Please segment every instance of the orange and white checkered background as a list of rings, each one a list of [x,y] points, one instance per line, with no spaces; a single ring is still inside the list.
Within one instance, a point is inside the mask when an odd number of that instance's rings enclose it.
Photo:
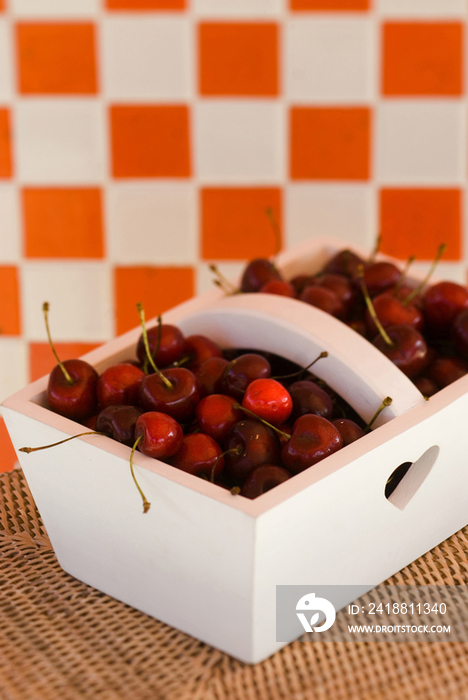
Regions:
[[[79,354],[138,324],[135,303],[143,300],[148,318],[211,286],[208,264],[215,261],[228,276],[238,272],[246,258],[272,254],[275,242],[264,208],[271,206],[282,228],[284,248],[314,236],[333,235],[370,248],[380,230],[383,250],[403,259],[414,253],[423,269],[442,241],[449,245],[438,275],[466,283],[467,259],[464,207],[467,189],[466,0],[0,0],[0,400],[49,370],[55,362],[47,345],[41,309],[43,300],[51,302],[51,328],[62,359]],[[14,459],[0,420],[0,468],[13,465]]]

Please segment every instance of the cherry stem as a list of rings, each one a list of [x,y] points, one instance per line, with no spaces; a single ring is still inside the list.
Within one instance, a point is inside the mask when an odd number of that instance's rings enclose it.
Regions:
[[[240,289],[236,288],[221,272],[217,266],[211,263],[209,266],[210,271],[214,273],[216,277],[213,281],[214,284],[219,287],[228,295],[232,295],[241,293]]]
[[[237,404],[233,404],[233,408],[241,410],[250,416],[258,420],[265,425],[269,427],[279,434],[282,435],[288,439],[289,439],[293,436],[281,430],[264,419],[260,417],[249,409],[246,408],[241,405],[236,403]]]
[[[29,454],[29,453],[45,449],[56,446],[62,444],[79,437],[90,435],[98,435],[107,436],[107,434],[102,432],[91,431],[87,431],[64,439],[54,443],[46,445],[35,447],[25,447],[19,448],[19,451]]]
[[[408,259],[402,272],[395,286],[393,296],[396,297],[408,273],[410,267],[416,258],[416,256],[412,254]]]
[[[284,375],[278,375],[270,378],[277,380],[278,379],[285,379],[301,375],[311,367],[320,359],[328,357],[328,351],[322,351],[318,357],[313,360],[310,364],[296,372],[290,374]]]
[[[364,430],[364,434],[368,433],[371,429],[372,426],[382,411],[388,406],[392,404],[392,398],[387,396],[382,402],[381,404],[369,422]]]
[[[233,495],[239,495],[241,492],[241,490],[239,486],[234,486],[230,489],[230,493]]]
[[[417,296],[427,284],[447,247],[448,246],[444,243],[439,246],[439,247],[435,258],[426,276],[422,282],[410,293],[402,303],[403,307],[409,304],[412,299]]]
[[[214,479],[216,467],[220,459],[229,453],[233,453],[239,455],[241,454],[242,450],[241,444],[237,446],[229,449],[217,456],[211,470],[211,475],[210,480],[213,484],[214,483]]]
[[[52,340],[49,327],[48,319],[49,303],[44,301],[43,306],[43,312],[44,316],[47,335],[50,346],[59,366],[61,370],[64,375],[66,381],[69,385],[73,385],[74,381],[59,358]]]
[[[272,206],[265,209],[265,213],[269,221],[273,231],[275,239],[275,251],[273,257],[275,259],[281,250],[282,246],[282,240],[281,229],[277,220],[274,214]]]
[[[381,235],[380,232],[377,236],[375,245],[373,250],[369,258],[368,262],[374,262],[376,256],[380,249],[381,245]]]
[[[139,314],[142,331],[143,339],[146,355],[148,360],[155,372],[160,378],[166,386],[168,388],[172,389],[173,387],[172,383],[162,373],[157,367],[151,355],[146,327],[144,310],[141,302],[138,302],[136,306]]]
[[[372,318],[379,331],[385,342],[389,347],[393,347],[395,345],[386,332],[378,317],[373,304],[366,285],[364,278],[364,269],[362,265],[359,265],[357,272],[358,278],[359,276],[362,291],[367,307]]]
[[[139,485],[134,472],[133,457],[136,449],[139,443],[143,438],[143,434],[137,438],[133,446],[130,457],[130,467],[132,476],[135,484],[141,496],[143,504],[143,513],[147,513],[150,509],[151,505],[147,500],[140,486]]]

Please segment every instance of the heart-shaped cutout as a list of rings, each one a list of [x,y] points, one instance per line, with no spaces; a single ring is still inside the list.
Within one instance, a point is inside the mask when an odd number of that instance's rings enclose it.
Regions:
[[[416,493],[428,475],[439,455],[440,449],[436,444],[426,450],[415,462],[405,462],[400,465],[393,471],[388,480],[386,485],[385,494],[389,502],[401,510],[405,508]]]

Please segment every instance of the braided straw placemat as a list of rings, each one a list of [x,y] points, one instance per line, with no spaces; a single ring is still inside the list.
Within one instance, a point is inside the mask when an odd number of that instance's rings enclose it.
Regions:
[[[22,472],[0,474],[0,700],[74,700],[79,697],[97,700],[322,700],[468,700],[468,643],[374,643],[360,642],[292,643],[264,662],[253,666],[244,664],[79,582],[64,572],[58,564]],[[468,526],[391,578],[388,584],[468,584]]]

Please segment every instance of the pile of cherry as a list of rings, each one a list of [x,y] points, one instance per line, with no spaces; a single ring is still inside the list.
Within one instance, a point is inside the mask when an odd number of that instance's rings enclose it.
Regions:
[[[249,350],[223,350],[207,337],[200,335],[185,336],[177,326],[160,322],[146,330],[143,310],[139,308],[143,329],[136,348],[137,361],[122,362],[109,367],[99,375],[91,365],[81,359],[59,360],[50,337],[48,321],[48,305],[44,304],[45,321],[50,343],[58,363],[50,374],[46,395],[49,408],[57,413],[83,424],[90,430],[110,437],[132,448],[130,463],[133,477],[142,497],[145,513],[149,505],[135,477],[132,459],[135,450],[210,481],[249,498],[254,498],[314,464],[363,435],[368,429],[349,405],[308,370],[274,354]],[[310,362],[327,362],[325,352]],[[23,452],[31,452],[44,447],[22,448]]]
[[[444,281],[429,285],[429,277],[417,288],[407,283],[405,272],[389,261],[364,260],[350,250],[341,250],[331,258],[321,271],[312,275],[300,275],[286,282],[272,262],[265,259],[253,259],[245,268],[239,292],[248,293],[262,292],[292,297],[319,308],[344,322],[369,340],[405,373],[427,398],[468,372],[468,288],[454,282]],[[436,262],[442,254],[444,246],[440,246]]]

